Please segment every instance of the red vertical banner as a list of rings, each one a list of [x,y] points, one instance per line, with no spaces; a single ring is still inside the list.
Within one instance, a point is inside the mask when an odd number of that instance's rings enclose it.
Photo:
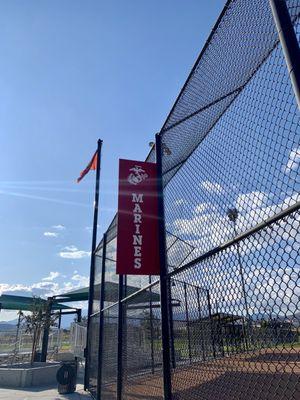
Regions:
[[[117,274],[132,275],[159,275],[158,222],[157,172],[156,164],[152,163],[120,159],[119,164],[119,184],[117,238]]]

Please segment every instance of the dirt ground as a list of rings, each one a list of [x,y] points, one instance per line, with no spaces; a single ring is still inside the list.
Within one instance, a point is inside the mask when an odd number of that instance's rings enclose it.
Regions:
[[[300,354],[299,350],[268,350],[257,353],[238,355],[210,361],[194,363],[184,366],[178,366],[172,374],[172,386],[173,400],[275,400],[300,400]],[[163,384],[161,370],[154,374],[142,374],[133,378],[124,379],[123,386],[126,400],[161,400]],[[115,385],[109,385],[102,391],[103,399],[108,400],[115,398]]]

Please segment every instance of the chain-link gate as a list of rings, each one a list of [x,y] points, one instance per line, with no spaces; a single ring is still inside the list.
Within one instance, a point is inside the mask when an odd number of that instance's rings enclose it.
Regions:
[[[203,399],[300,399],[300,311],[299,306],[300,284],[299,271],[300,259],[299,210],[300,120],[297,105],[297,80],[294,75],[299,71],[300,0],[232,0],[228,1],[160,133],[162,141],[162,165],[168,271],[167,278],[168,310],[167,321],[162,318],[160,281],[153,277],[119,277],[115,275],[116,231],[116,217],[96,250],[95,296],[89,335],[88,388],[96,399],[151,399],[156,400],[166,398],[166,366],[163,359],[163,324],[167,323],[169,342],[171,376],[168,383],[172,399],[184,400]],[[281,30],[282,20],[297,48],[289,58],[289,44]],[[154,147],[146,160],[155,162]]]

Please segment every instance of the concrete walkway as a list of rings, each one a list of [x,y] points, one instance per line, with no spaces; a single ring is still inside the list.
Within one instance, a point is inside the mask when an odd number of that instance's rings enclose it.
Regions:
[[[46,387],[41,388],[37,387],[19,390],[15,389],[8,389],[0,388],[0,400],[39,400],[37,399],[44,400],[64,400],[68,399],[73,400],[90,400],[92,397],[88,393],[83,390],[83,385],[79,384],[78,383],[76,392],[72,394],[61,395],[57,392],[57,387],[44,388]]]

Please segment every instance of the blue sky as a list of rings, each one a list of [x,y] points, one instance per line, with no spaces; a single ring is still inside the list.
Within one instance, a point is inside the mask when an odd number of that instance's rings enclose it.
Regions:
[[[98,136],[104,140],[101,180],[100,233],[106,228],[115,212],[117,195],[118,158],[144,159],[149,150],[148,143],[161,126],[225,2],[221,0],[210,2],[195,0],[173,0],[81,1],[77,0],[27,1],[6,0],[0,3],[0,149],[0,246],[1,264],[0,289],[4,292],[30,295],[32,291],[37,294],[46,295],[58,290],[67,289],[86,283],[89,269],[89,252],[91,244],[91,228],[94,178],[91,173],[79,186],[74,182],[81,169],[85,167],[95,149]],[[8,319],[11,315],[2,312],[0,318]]]

